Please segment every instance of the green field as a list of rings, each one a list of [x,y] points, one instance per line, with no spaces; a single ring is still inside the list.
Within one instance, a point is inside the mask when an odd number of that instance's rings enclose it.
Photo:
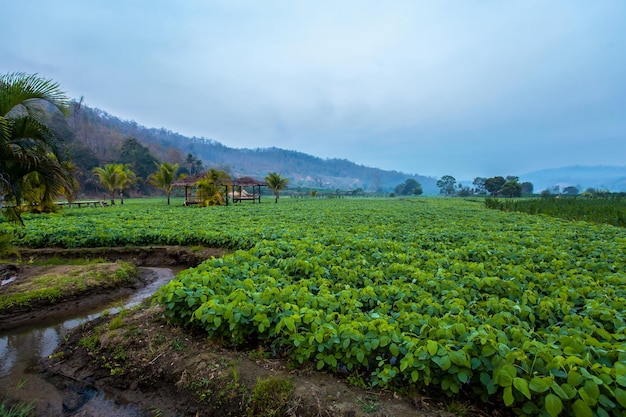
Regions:
[[[122,207],[68,209],[57,215],[26,216],[26,228],[16,228],[0,222],[0,232],[14,229],[17,245],[32,247],[78,247],[173,244],[218,246],[238,249],[235,253],[183,272],[157,295],[171,319],[197,327],[230,345],[262,343],[300,363],[312,362],[321,370],[348,372],[364,384],[394,388],[433,387],[450,395],[465,394],[508,406],[521,415],[623,416],[626,409],[626,231],[622,228],[486,209],[483,202],[436,198],[416,199],[344,199],[340,200],[282,199],[280,203],[206,208],[167,207],[161,200],[130,201]]]

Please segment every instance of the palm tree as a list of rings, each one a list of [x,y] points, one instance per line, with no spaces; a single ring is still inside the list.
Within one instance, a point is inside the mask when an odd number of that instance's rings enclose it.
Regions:
[[[128,188],[139,180],[135,173],[130,169],[130,164],[117,164],[116,168],[118,169],[119,173],[120,180],[119,185],[120,198],[120,202],[123,206],[124,202],[124,198],[123,196],[124,190]]]
[[[274,191],[275,195],[275,203],[277,203],[279,198],[279,191],[285,188],[290,180],[286,178],[281,177],[281,175],[274,172],[270,173],[264,178],[267,183],[269,188]]]
[[[173,188],[172,183],[174,180],[177,171],[179,167],[179,164],[172,164],[167,162],[163,162],[157,165],[158,168],[156,172],[149,176],[148,182],[156,187],[165,191],[167,198],[167,204],[170,205],[170,198],[171,192]]]
[[[223,205],[226,199],[226,190],[224,189],[225,185],[230,179],[229,175],[224,171],[211,168],[204,177],[197,181],[198,189],[196,195],[199,201],[199,206],[204,207],[204,206]]]
[[[0,193],[12,206],[5,209],[5,213],[10,219],[21,222],[21,207],[24,201],[24,188],[35,178],[41,188],[44,201],[31,201],[32,203],[51,202],[58,193],[72,186],[72,176],[64,164],[67,159],[59,147],[61,140],[44,122],[45,104],[51,106],[64,114],[68,114],[68,101],[58,84],[38,76],[21,73],[0,74]]]
[[[108,190],[109,194],[110,200],[111,205],[115,205],[115,192],[120,186],[122,180],[120,171],[119,164],[107,164],[103,167],[97,167],[92,170],[99,182],[102,187]]]

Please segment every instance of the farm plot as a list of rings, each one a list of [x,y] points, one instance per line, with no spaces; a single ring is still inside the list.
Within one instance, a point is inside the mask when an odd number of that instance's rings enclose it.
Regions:
[[[524,415],[623,415],[626,405],[626,310],[625,234],[618,229],[511,214],[505,215],[476,208],[469,203],[428,200],[424,202],[338,202],[284,207],[305,214],[306,221],[297,221],[284,211],[273,219],[285,231],[274,239],[262,239],[249,249],[184,272],[159,294],[173,319],[203,328],[208,334],[235,345],[260,340],[300,362],[313,361],[319,369],[352,373],[373,386],[436,385],[451,396],[465,391],[489,400],[497,399]]]
[[[396,388],[408,386],[435,387],[450,395],[467,394],[509,406],[522,415],[623,416],[626,408],[626,232],[620,228],[488,210],[480,204],[450,199],[397,200],[283,201],[279,204],[205,209],[141,207],[80,212],[73,216],[45,216],[28,219],[26,228],[16,231],[18,243],[25,246],[95,246],[163,244],[202,244],[240,249],[231,255],[207,261],[197,268],[185,271],[157,295],[171,319],[197,327],[229,344],[266,343],[299,363],[314,362],[319,369],[350,374],[368,385]]]

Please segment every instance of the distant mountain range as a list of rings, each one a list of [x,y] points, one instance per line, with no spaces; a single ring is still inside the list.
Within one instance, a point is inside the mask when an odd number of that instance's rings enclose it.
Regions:
[[[185,136],[165,129],[146,128],[133,121],[122,120],[104,111],[73,102],[71,114],[62,120],[57,114],[50,122],[67,138],[75,163],[87,178],[93,167],[121,160],[120,147],[125,138],[135,138],[148,149],[158,160],[178,163],[181,167],[185,166],[186,156],[190,153],[203,162],[205,168],[214,167],[227,170],[234,178],[246,176],[262,179],[270,172],[276,172],[290,179],[289,190],[307,189],[352,191],[360,189],[366,192],[392,192],[395,187],[411,178],[421,183],[425,195],[436,195],[440,193],[436,185],[437,178],[363,166],[344,159],[324,159],[300,152],[272,147],[260,149],[232,148],[211,139]],[[580,193],[589,188],[618,192],[626,190],[626,166],[570,166],[531,172],[520,176],[520,181],[533,183],[535,194],[547,189],[553,191],[556,186],[561,190],[569,186],[577,187]],[[462,183],[467,185],[473,183],[471,179]]]
[[[589,188],[612,191],[613,192],[626,192],[626,166],[582,166],[577,165],[565,167],[541,170],[528,173],[520,176],[520,181],[527,181],[533,183],[535,194],[547,189],[551,191],[557,186],[562,190],[568,186],[574,186],[581,192]]]
[[[262,179],[270,172],[276,172],[289,179],[289,189],[310,189],[353,191],[359,189],[365,192],[390,192],[398,185],[411,178],[421,183],[424,194],[437,194],[436,178],[363,166],[344,159],[324,159],[300,152],[272,147],[260,149],[232,148],[211,139],[185,136],[165,129],[146,128],[133,121],[124,121],[101,110],[92,108],[73,102],[71,115],[66,118],[65,128],[70,131],[71,140],[70,144],[77,161],[91,161],[80,168],[85,172],[90,172],[93,167],[88,164],[97,166],[105,163],[120,162],[119,148],[124,138],[132,137],[148,148],[159,160],[177,163],[181,166],[185,166],[185,158],[189,153],[202,161],[205,168],[215,167],[226,170],[235,178],[246,176]],[[84,153],[85,148],[90,148],[89,157],[79,158]]]

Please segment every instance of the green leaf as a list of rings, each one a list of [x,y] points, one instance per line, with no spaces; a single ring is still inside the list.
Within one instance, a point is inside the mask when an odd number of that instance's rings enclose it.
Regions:
[[[552,381],[551,385],[552,391],[562,399],[567,400],[568,398],[569,400],[568,395],[565,391],[556,381]]]
[[[504,403],[507,407],[514,403],[514,397],[512,393],[512,386],[508,386],[504,388],[503,397]]]
[[[615,379],[617,383],[623,387],[626,387],[626,364],[620,363],[619,362],[615,364],[616,377]]]
[[[572,404],[572,409],[574,413],[575,417],[593,417],[593,411],[583,400],[579,399]]]
[[[563,405],[561,399],[557,396],[551,393],[546,395],[545,400],[545,406],[546,410],[550,416],[555,417],[559,415],[563,409]]]
[[[451,363],[450,359],[448,355],[443,355],[445,356],[434,356],[430,359],[434,362],[444,371],[448,370],[450,368],[451,364]]]
[[[610,414],[605,410],[601,407],[597,407],[595,411],[597,416],[598,417],[610,417]]]
[[[614,391],[614,395],[616,400],[621,406],[626,408],[626,390],[623,390],[619,388],[615,388]]]
[[[516,377],[515,377],[513,381],[513,384],[516,389],[524,395],[527,399],[531,399],[531,393],[528,386],[528,381],[522,378]]]
[[[363,350],[359,349],[356,354],[357,360],[360,362],[358,363],[363,363],[365,355]]]
[[[517,372],[515,366],[508,364],[504,364],[500,369],[498,375],[498,384],[504,387],[508,387],[513,385],[513,381],[516,376]]]
[[[601,405],[610,409],[612,409],[616,407],[616,404],[603,394],[601,394],[598,399],[598,401]]]
[[[529,388],[530,390],[535,392],[542,393],[550,389],[551,381],[549,378],[535,377],[533,377],[530,382],[529,384]]]
[[[292,332],[296,331],[295,330],[295,325],[294,321],[291,317],[288,317],[284,318],[284,323],[288,330]]]
[[[466,353],[463,351],[449,351],[448,353],[452,362],[453,363],[458,366],[461,366],[469,368],[471,367],[471,364],[468,358]]]
[[[583,388],[590,398],[594,399],[592,400],[597,400],[600,394],[600,391],[598,385],[593,381],[589,380],[587,381],[586,381]]]
[[[417,370],[413,370],[411,373],[411,381],[415,383],[416,382],[418,381],[419,375],[418,371]]]
[[[214,320],[214,324],[216,328],[220,326],[222,322],[222,321],[221,317],[217,316],[215,316],[213,322]]]
[[[574,370],[570,370],[568,373],[567,381],[571,386],[576,387],[583,383],[584,379],[582,375],[578,372]]]
[[[563,392],[565,395],[565,397],[560,397],[565,400],[570,400],[576,397],[577,393],[576,389],[567,383],[563,383],[560,387]]]
[[[399,353],[400,353],[398,345],[394,343],[392,343],[389,348],[390,352],[393,356],[398,357]]]
[[[438,344],[437,342],[432,340],[428,340],[427,345],[427,349],[429,353],[431,356],[435,356],[437,354],[438,348]]]

